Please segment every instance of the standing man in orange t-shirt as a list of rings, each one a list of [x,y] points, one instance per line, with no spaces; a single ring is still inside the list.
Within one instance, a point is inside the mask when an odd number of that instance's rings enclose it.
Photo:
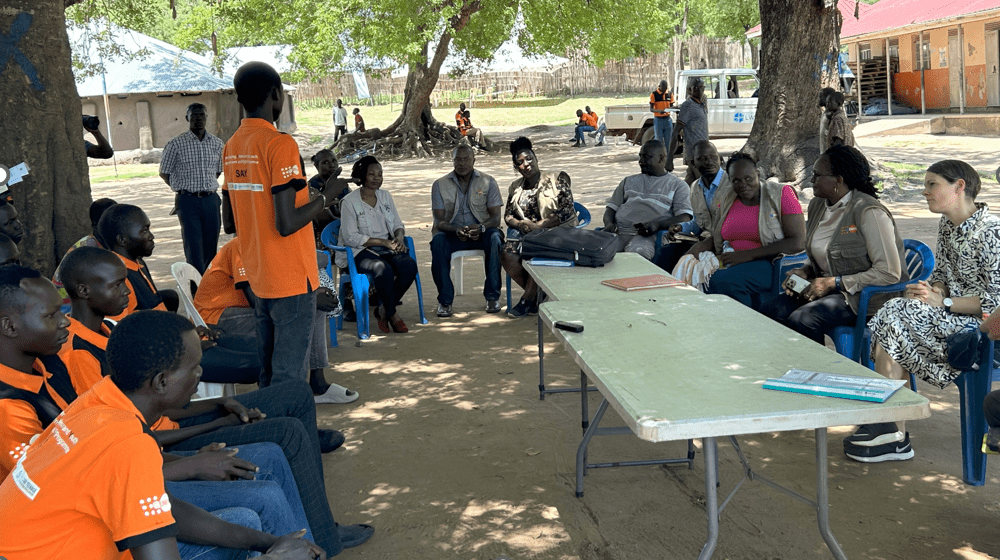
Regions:
[[[223,156],[225,180],[223,195],[223,216],[226,233],[235,233],[250,287],[259,300],[255,310],[263,368],[260,381],[261,387],[289,380],[307,380],[308,355],[312,334],[312,319],[316,303],[315,290],[319,285],[312,220],[335,201],[322,194],[311,200],[301,162],[298,146],[291,136],[278,132],[273,123],[280,117],[284,100],[283,87],[277,72],[266,64],[253,61],[240,67],[234,78],[234,88],[246,114],[239,128],[226,144]]]

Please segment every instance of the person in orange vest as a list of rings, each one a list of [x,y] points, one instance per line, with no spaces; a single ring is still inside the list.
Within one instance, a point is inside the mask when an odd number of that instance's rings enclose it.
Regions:
[[[473,145],[479,145],[482,141],[482,134],[481,129],[471,126],[470,112],[466,108],[465,103],[460,103],[459,110],[455,116],[457,126],[462,135],[468,138]]]
[[[578,109],[576,113],[579,120],[575,128],[574,139],[574,147],[581,147],[586,146],[584,135],[585,132],[591,132],[596,130],[597,124],[596,114],[592,113],[586,113],[583,111]]]
[[[673,105],[672,93],[668,92],[668,82],[664,79],[659,84],[657,89],[651,93],[649,105],[654,117],[654,129],[655,139],[660,140],[666,146],[669,144],[672,133],[673,125],[670,114],[667,110]]]

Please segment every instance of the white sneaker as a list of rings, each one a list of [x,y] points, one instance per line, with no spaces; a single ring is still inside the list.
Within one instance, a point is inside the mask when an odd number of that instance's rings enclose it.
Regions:
[[[359,398],[359,393],[348,389],[333,382],[330,387],[324,394],[315,396],[314,399],[316,404],[344,404],[352,402]]]

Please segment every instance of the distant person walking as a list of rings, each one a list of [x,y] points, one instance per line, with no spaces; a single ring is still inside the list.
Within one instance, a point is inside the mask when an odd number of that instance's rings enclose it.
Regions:
[[[355,122],[355,132],[366,132],[365,124],[364,120],[360,113],[360,109],[356,107],[353,110]]]
[[[333,109],[333,118],[335,129],[335,136],[334,141],[336,142],[339,137],[347,134],[347,110],[343,107],[341,98],[336,100],[336,105]]]
[[[650,110],[654,116],[654,129],[655,139],[661,141],[665,146],[670,143],[673,129],[673,123],[668,110],[673,104],[672,94],[668,90],[668,83],[665,79],[660,81],[658,87],[650,96]]]
[[[203,274],[217,253],[219,234],[221,226],[221,200],[218,194],[218,177],[223,172],[222,157],[224,145],[222,140],[206,131],[207,119],[207,107],[200,103],[188,105],[186,117],[190,130],[170,140],[164,148],[159,169],[160,176],[175,193],[175,210],[180,222],[185,260]]]
[[[668,152],[669,161],[666,168],[669,172],[674,170],[673,160],[679,137],[682,131],[684,135],[683,152],[683,161],[687,167],[685,182],[689,184],[700,177],[694,163],[694,147],[698,142],[708,139],[707,108],[706,99],[704,94],[705,86],[704,81],[700,78],[694,78],[688,82],[687,91],[687,100],[681,105],[677,119],[677,125],[674,129],[669,145]]]

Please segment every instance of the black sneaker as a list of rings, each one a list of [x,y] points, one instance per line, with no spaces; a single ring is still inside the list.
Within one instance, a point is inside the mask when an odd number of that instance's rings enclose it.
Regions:
[[[852,445],[845,443],[845,454],[850,458],[856,461],[868,463],[875,463],[889,461],[902,461],[912,459],[914,455],[910,442],[908,431],[902,441],[889,443],[883,445],[867,446]]]
[[[898,430],[896,423],[882,423],[862,425],[857,429],[855,433],[844,439],[845,450],[848,445],[861,446],[874,446],[904,441],[904,434]]]
[[[529,305],[524,299],[520,299],[518,303],[511,308],[508,309],[507,314],[510,317],[518,318],[526,316],[529,314],[528,307],[529,309]]]

